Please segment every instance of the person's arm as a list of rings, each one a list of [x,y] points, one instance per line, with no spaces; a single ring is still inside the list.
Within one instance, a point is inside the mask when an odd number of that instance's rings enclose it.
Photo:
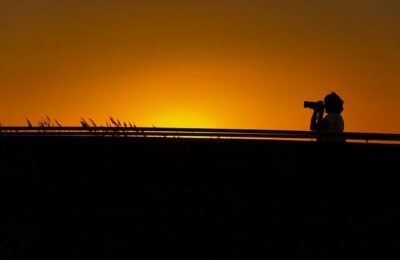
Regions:
[[[310,126],[310,130],[314,131],[316,130],[320,130],[325,128],[325,120],[324,122],[323,117],[324,111],[322,110],[313,109],[313,114],[311,118]]]

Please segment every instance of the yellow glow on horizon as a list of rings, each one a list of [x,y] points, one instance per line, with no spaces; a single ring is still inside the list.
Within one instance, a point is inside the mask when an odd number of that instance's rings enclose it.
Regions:
[[[158,127],[172,127],[193,128],[211,128],[216,126],[217,124],[216,120],[211,117],[205,113],[200,112],[196,111],[188,111],[188,109],[182,108],[180,109],[164,111],[159,113],[155,113],[149,116],[146,121],[154,122],[153,126]]]

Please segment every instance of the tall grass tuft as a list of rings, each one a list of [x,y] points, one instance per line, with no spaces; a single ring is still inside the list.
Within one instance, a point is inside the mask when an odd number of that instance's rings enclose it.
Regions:
[[[118,126],[117,122],[115,121],[113,117],[110,116],[109,118],[112,125],[113,124],[114,126]]]
[[[49,127],[53,127],[54,125],[54,123],[53,123],[51,118],[48,116],[46,116],[46,121]]]
[[[34,127],[33,126],[30,120],[26,118],[26,122],[28,127],[30,128]]]
[[[45,128],[54,127],[59,126],[57,127],[62,127],[61,123],[56,119],[52,119],[48,116],[46,116],[45,119],[40,119],[37,124],[39,126],[37,127]],[[30,120],[26,118],[26,122],[28,127],[33,127],[33,125]]]
[[[96,128],[97,126],[97,125],[93,119],[91,118],[89,118],[90,123],[91,121],[92,126]]]
[[[61,123],[56,119],[55,118],[55,122],[58,127],[62,127]]]
[[[105,127],[101,124],[96,123],[94,119],[90,118],[87,119],[83,117],[80,117],[80,127],[84,128],[84,131],[94,132],[98,132],[100,134],[115,136],[129,136],[131,130],[136,137],[147,137],[145,132],[137,127],[135,123],[128,121],[121,120],[115,117],[109,116],[105,122]],[[38,131],[49,132],[58,131],[62,131],[63,126],[56,118],[52,118],[47,115],[38,121],[37,120]],[[37,125],[33,124],[31,120],[27,118],[25,118],[27,128],[33,128]],[[157,127],[153,125],[153,129]],[[52,129],[57,127],[59,129]],[[0,123],[0,129],[2,126]],[[101,130],[98,128],[102,128]]]
[[[81,127],[86,128],[90,128],[90,126],[88,122],[83,118],[81,117],[80,121]]]

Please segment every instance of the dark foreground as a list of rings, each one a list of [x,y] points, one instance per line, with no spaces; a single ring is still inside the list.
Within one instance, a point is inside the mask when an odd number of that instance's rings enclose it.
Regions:
[[[210,140],[95,138],[38,138],[2,137],[0,141],[0,259],[25,257],[43,259],[167,259],[256,259],[270,257],[274,259],[308,259],[312,256],[321,259],[333,259],[373,257],[383,259],[400,257],[400,184],[399,179],[400,145],[322,144],[307,142]]]

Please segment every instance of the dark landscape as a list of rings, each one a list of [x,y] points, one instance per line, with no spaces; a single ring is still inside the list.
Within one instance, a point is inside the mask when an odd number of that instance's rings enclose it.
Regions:
[[[168,138],[80,137],[0,137],[0,201],[1,205],[0,224],[0,259],[22,258],[51,259],[95,259],[99,258],[118,259],[256,259],[270,257],[274,259],[308,259],[312,256],[322,259],[333,259],[371,257],[378,259],[396,258],[400,256],[400,200],[399,177],[400,145],[353,143],[320,143],[308,141],[278,141]]]

